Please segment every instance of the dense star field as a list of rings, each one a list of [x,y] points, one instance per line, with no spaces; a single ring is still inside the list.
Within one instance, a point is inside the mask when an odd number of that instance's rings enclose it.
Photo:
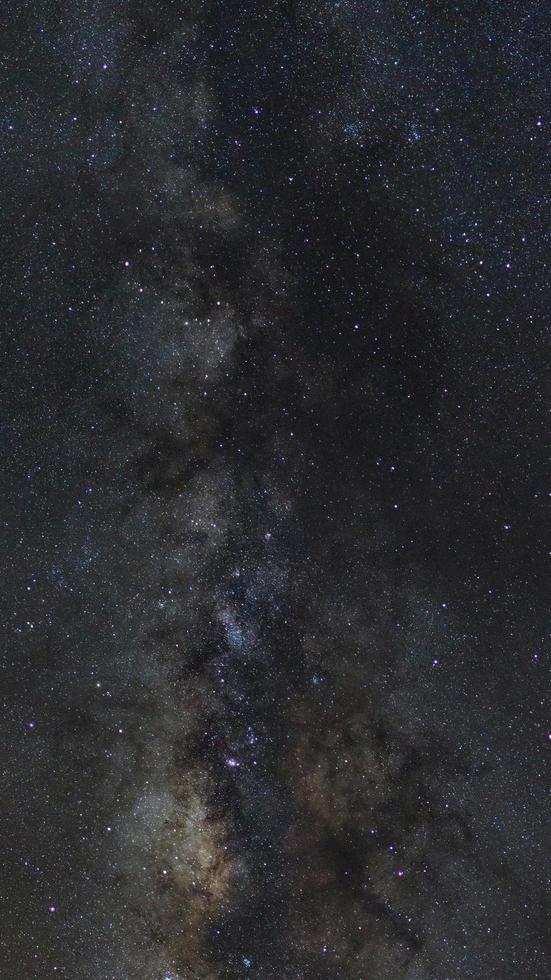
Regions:
[[[549,521],[551,12],[545,3],[222,0],[17,0],[1,13],[2,303],[2,752],[0,977],[9,980],[542,980],[551,977]]]

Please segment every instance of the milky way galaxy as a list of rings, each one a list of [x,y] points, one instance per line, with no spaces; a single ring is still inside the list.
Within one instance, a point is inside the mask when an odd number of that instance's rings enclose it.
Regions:
[[[548,506],[550,141],[549,13],[543,4],[304,2],[41,0],[14,4],[3,16],[2,482],[2,761],[0,977],[10,980],[493,980],[551,977]]]

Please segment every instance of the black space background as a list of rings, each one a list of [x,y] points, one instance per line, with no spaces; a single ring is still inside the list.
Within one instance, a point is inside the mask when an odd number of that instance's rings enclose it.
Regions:
[[[14,4],[2,14],[2,611],[3,633],[0,977],[10,980],[191,980],[244,977],[319,980],[514,980],[551,977],[549,917],[549,308],[550,132],[549,16],[544,3],[129,2],[38,2]]]

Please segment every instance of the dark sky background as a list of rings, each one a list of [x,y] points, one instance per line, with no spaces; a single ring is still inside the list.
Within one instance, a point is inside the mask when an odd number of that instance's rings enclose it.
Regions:
[[[534,980],[551,977],[550,881],[549,480],[550,13],[543,1],[522,3],[208,0],[36,0],[5,5],[1,34],[2,294],[2,575],[0,976],[8,980]]]

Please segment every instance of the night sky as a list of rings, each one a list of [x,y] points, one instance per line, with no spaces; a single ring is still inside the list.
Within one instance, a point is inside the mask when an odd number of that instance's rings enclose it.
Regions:
[[[14,0],[1,12],[2,330],[0,551],[2,572],[0,977],[7,980],[541,980],[551,978],[551,733],[549,541],[550,468],[551,10],[546,2],[340,0]]]

